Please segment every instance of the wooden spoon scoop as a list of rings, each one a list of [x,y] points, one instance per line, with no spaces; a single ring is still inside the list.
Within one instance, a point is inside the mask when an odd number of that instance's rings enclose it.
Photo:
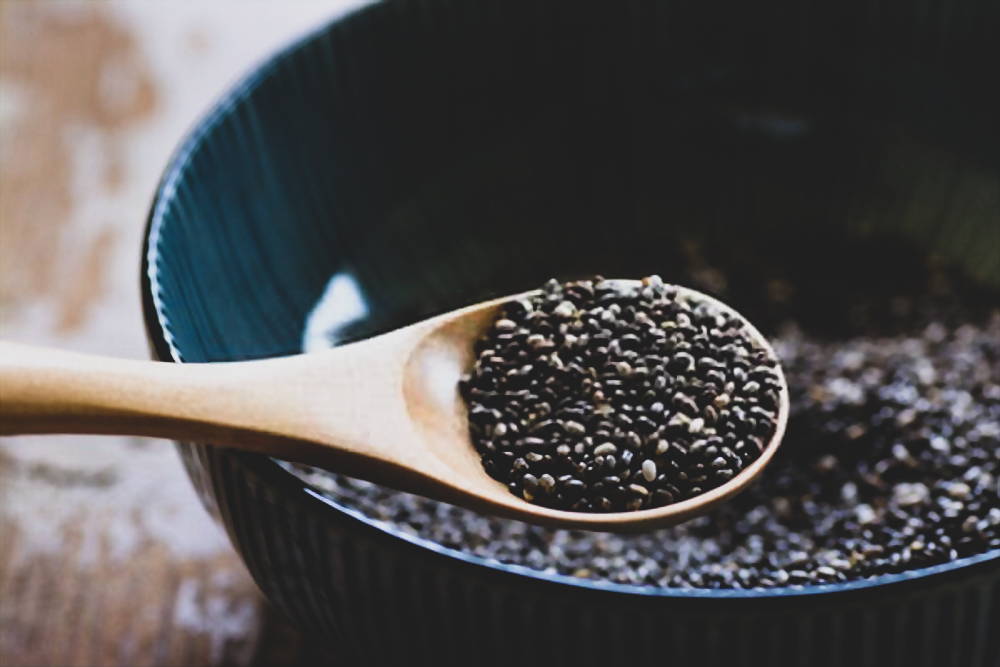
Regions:
[[[762,471],[780,445],[788,414],[788,400],[783,375],[778,423],[774,435],[758,459],[725,484],[689,500],[653,509],[614,513],[584,513],[550,509],[521,500],[485,473],[469,436],[466,406],[456,387],[461,375],[472,366],[474,343],[494,321],[503,302],[532,295],[526,293],[469,306],[374,338],[316,353],[255,361],[193,364],[112,359],[0,342],[0,434],[60,433],[140,435],[212,443],[320,467],[483,512],[534,523],[577,529],[632,531],[677,523],[703,512],[744,488]],[[747,330],[770,352],[767,341],[752,327]],[[686,288],[677,288],[698,299],[719,302]]]

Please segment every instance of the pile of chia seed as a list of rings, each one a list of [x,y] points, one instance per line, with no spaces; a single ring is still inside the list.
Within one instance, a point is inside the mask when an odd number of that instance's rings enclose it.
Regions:
[[[835,258],[853,256],[856,271],[838,274],[835,283],[813,277],[833,275],[802,262],[802,275],[767,276],[761,266],[789,272],[789,262],[752,261],[750,250],[741,245],[739,257],[718,263],[733,269],[727,275],[698,257],[678,280],[714,293],[769,329],[769,337],[783,365],[792,403],[785,441],[756,484],[709,514],[673,527],[635,536],[555,530],[492,517],[318,470],[296,472],[336,501],[356,508],[394,529],[492,560],[529,567],[539,571],[628,584],[686,588],[752,588],[852,580],[910,570],[1000,548],[1000,311],[995,293],[983,296],[965,284],[949,287],[944,275],[919,262],[894,261],[897,267],[913,266],[912,274],[900,273],[896,284],[871,280],[891,258],[883,246],[872,252],[871,272],[857,247],[830,253]],[[760,298],[749,290],[760,284]],[[745,264],[746,276],[734,272]]]
[[[782,386],[775,359],[750,333],[744,320],[732,310],[651,276],[640,283],[597,278],[561,284],[552,279],[537,293],[506,304],[488,332],[476,344],[476,363],[459,386],[468,405],[471,436],[487,473],[507,485],[513,494],[540,505],[582,512],[605,512],[646,509],[684,500],[726,483],[758,457],[775,432]]]

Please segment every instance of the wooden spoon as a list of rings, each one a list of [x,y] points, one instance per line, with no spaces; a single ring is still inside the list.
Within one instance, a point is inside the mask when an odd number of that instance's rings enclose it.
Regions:
[[[653,509],[613,513],[584,513],[549,509],[518,498],[486,474],[470,441],[466,406],[457,389],[459,378],[472,365],[474,342],[492,325],[503,302],[532,295],[532,291],[463,308],[383,335],[317,353],[253,361],[191,364],[113,359],[0,342],[0,434],[59,433],[140,435],[212,443],[324,468],[487,513],[550,526],[595,530],[632,531],[674,524],[704,512],[747,486],[770,461],[782,439],[788,415],[788,398],[783,375],[778,425],[760,457],[727,483],[688,500]],[[694,299],[709,301],[732,313],[730,307],[691,289],[677,288]],[[773,354],[767,341],[748,322],[748,330],[761,346]]]

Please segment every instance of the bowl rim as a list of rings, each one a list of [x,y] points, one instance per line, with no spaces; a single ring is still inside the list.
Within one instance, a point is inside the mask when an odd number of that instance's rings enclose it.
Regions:
[[[942,563],[897,573],[833,583],[742,589],[728,588],[676,588],[648,585],[621,584],[603,580],[586,579],[493,560],[445,546],[426,538],[408,534],[324,494],[271,458],[244,452],[231,452],[233,456],[249,467],[272,488],[282,488],[298,495],[308,508],[332,518],[348,518],[357,522],[360,528],[403,541],[429,553],[496,572],[582,590],[609,592],[649,598],[740,599],[760,600],[856,592],[925,579],[992,561],[1000,561],[1000,548]],[[158,271],[159,245],[165,214],[173,200],[194,151],[221,120],[272,73],[283,59],[325,34],[335,25],[378,4],[378,0],[355,0],[350,5],[336,12],[318,25],[261,59],[218,97],[187,131],[171,156],[157,185],[145,225],[141,255],[140,278],[144,323],[153,356],[162,361],[184,363],[182,352],[174,342],[166,306],[161,299]]]

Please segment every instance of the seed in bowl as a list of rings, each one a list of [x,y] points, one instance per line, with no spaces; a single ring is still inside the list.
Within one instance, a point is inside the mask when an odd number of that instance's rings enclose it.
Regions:
[[[476,344],[474,366],[459,386],[468,406],[470,434],[488,474],[507,485],[513,494],[543,506],[585,512],[616,512],[658,507],[693,497],[726,483],[757,458],[777,429],[781,384],[776,359],[754,339],[743,318],[718,304],[665,284],[657,275],[636,282],[595,279],[563,283],[550,279],[538,293],[505,305],[490,329]]]
[[[711,271],[673,268],[680,281],[723,291],[772,333],[773,346],[780,354],[790,396],[789,430],[780,449],[755,486],[708,514],[669,528],[629,535],[559,530],[489,516],[316,469],[289,467],[330,498],[383,522],[395,533],[411,535],[491,561],[597,581],[672,589],[766,588],[864,580],[1000,551],[1000,308],[1000,293],[985,289],[960,274],[902,246],[887,257],[884,245],[826,239],[836,256],[877,258],[878,264],[913,267],[903,280],[872,283],[870,269],[839,275],[833,299],[826,273],[804,264],[788,275],[788,265],[762,260],[759,248],[740,247],[738,257],[702,258]],[[795,287],[798,299],[787,299],[788,289],[771,288],[778,281]],[[327,346],[336,343],[336,332],[325,338]]]

